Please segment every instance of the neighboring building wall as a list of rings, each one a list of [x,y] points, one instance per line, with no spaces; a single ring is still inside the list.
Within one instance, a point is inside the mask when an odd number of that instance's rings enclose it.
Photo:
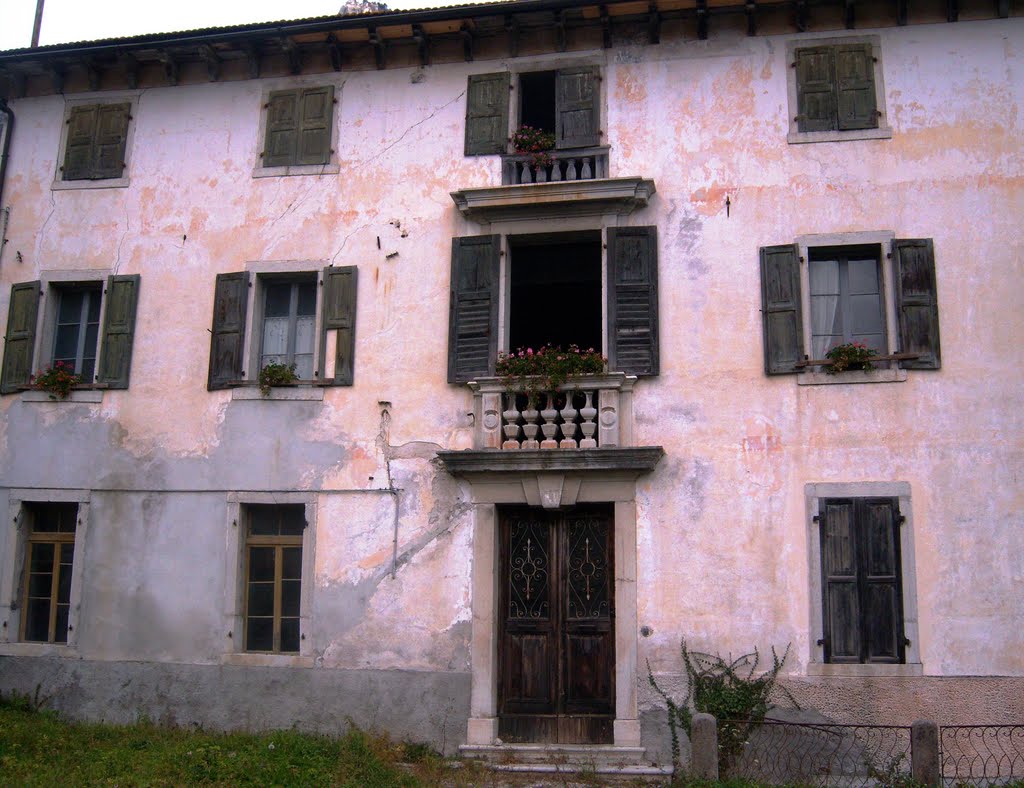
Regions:
[[[12,498],[31,500],[42,488],[91,491],[80,600],[72,646],[18,645],[10,573],[0,601],[0,689],[35,690],[72,714],[122,720],[136,716],[220,726],[338,728],[347,717],[450,748],[463,741],[469,701],[472,522],[466,489],[436,464],[435,451],[472,446],[470,390],[445,384],[451,238],[481,232],[455,210],[449,191],[500,184],[499,158],[462,156],[467,75],[502,70],[505,62],[480,58],[470,63],[136,90],[127,188],[52,190],[64,116],[61,95],[11,101],[17,120],[5,189],[11,222],[0,262],[0,314],[5,322],[10,286],[61,269],[141,275],[130,387],[87,402],[52,403],[17,394],[2,397],[0,480]],[[666,457],[637,488],[639,671],[678,675],[680,636],[695,648],[724,653],[792,644],[787,682],[802,700],[840,721],[900,722],[924,715],[945,723],[1024,718],[1024,657],[1019,647],[1022,537],[1021,351],[1024,322],[1022,199],[1022,19],[856,31],[879,36],[889,139],[790,145],[786,42],[815,36],[722,34],[704,42],[664,35],[659,46],[625,45],[572,54],[603,67],[611,177],[638,175],[655,180],[658,194],[627,223],[659,226],[661,374],[634,389],[634,444],[665,446]],[[853,231],[934,239],[943,355],[941,371],[909,371],[901,383],[803,386],[794,377],[764,375],[758,247]],[[918,667],[899,680],[825,675],[812,634],[821,612],[813,578],[807,484],[898,482],[910,490]],[[295,271],[356,264],[359,274],[354,384],[306,401],[267,401],[205,390],[215,275],[273,261],[297,261]],[[228,609],[232,505],[263,493],[313,493],[315,512],[312,596],[299,657],[239,655]],[[335,86],[337,174],[253,178],[262,148],[260,108],[266,89],[294,84]],[[0,564],[11,566],[16,542],[2,535]],[[557,63],[569,56],[546,56],[522,62]],[[658,705],[642,693],[643,712]]]

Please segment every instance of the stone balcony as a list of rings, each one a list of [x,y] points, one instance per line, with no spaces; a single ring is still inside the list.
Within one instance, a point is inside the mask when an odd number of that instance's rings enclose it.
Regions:
[[[608,178],[609,147],[600,147],[549,151],[546,155],[549,163],[537,164],[533,155],[502,155],[502,185],[514,185],[568,181],[582,181]]]

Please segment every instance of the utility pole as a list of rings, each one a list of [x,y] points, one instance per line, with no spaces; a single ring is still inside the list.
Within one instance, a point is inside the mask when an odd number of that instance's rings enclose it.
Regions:
[[[45,0],[37,0],[32,36],[31,43],[31,47],[34,48],[38,47],[43,13],[43,9]]]

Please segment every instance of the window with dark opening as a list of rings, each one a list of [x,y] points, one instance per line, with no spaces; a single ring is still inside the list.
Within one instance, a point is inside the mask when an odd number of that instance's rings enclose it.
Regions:
[[[78,509],[77,503],[25,503],[25,513],[29,524],[24,575],[24,595],[22,625],[22,640],[35,642],[66,643],[68,638],[73,556]]]
[[[556,72],[552,71],[525,73],[520,75],[520,126],[527,126],[554,134],[556,133]]]
[[[98,283],[94,285],[61,287],[58,291],[58,305],[54,335],[53,364],[60,363],[70,368],[88,384],[93,382],[96,364],[102,286]]]
[[[522,236],[509,238],[510,258],[509,350],[514,351],[520,348],[538,348],[548,344],[564,347],[574,344],[585,350],[591,348],[603,352],[601,296],[601,243],[599,233],[580,233],[561,236]]]
[[[278,653],[297,653],[300,649],[300,611],[303,532],[306,524],[304,506],[300,504],[267,505],[263,504],[246,505],[246,529],[245,650]]]
[[[809,276],[813,358],[822,359],[829,350],[837,345],[852,342],[862,342],[880,354],[886,354],[886,340],[882,282],[879,246],[852,247],[810,248]]]

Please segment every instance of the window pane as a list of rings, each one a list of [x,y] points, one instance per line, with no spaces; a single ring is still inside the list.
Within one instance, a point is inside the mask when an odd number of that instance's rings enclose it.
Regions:
[[[810,291],[811,295],[838,295],[840,291],[839,278],[839,262],[835,260],[819,261],[820,260],[811,261],[809,268]]]
[[[264,319],[263,342],[263,365],[270,363],[283,363],[287,350],[288,328],[288,318],[268,318]],[[277,360],[271,361],[267,357],[276,357]]]
[[[878,294],[880,290],[879,286],[878,267],[877,261],[873,259],[863,260],[851,260],[848,264],[849,287],[851,294]]]
[[[849,317],[849,326],[852,334],[866,334],[879,335],[883,334],[882,311],[879,294],[872,295],[851,295],[849,299],[850,312]]]
[[[31,546],[31,550],[30,571],[34,573],[39,572],[44,572],[49,573],[53,571],[54,555],[55,544],[51,543],[39,543]]]
[[[253,505],[249,507],[250,523],[250,535],[276,535],[278,532],[278,518],[275,506],[261,505]]]
[[[283,556],[282,578],[291,579],[297,579],[301,577],[301,547],[289,548],[282,549]]]
[[[273,581],[274,577],[274,547],[250,547],[249,554],[249,580],[252,582],[269,581]]]
[[[295,372],[298,379],[303,380],[309,380],[313,378],[313,357],[311,352],[310,354],[296,355],[293,360],[295,367]]]
[[[72,324],[58,325],[56,332],[53,363],[62,362],[73,367],[75,363],[77,351],[79,330],[79,323]]]
[[[281,620],[281,641],[280,650],[284,652],[298,653],[299,649],[300,636],[299,631],[299,618],[286,618]]]
[[[312,353],[314,347],[315,321],[312,316],[298,318],[296,324],[296,329],[295,350],[296,354]]]
[[[248,618],[246,624],[246,649],[252,651],[273,651],[273,620],[270,618]]]
[[[57,599],[58,603],[65,604],[70,601],[71,579],[72,578],[71,565],[62,563],[60,567],[58,579],[58,591]]]
[[[272,616],[274,604],[274,586],[273,582],[253,582],[249,583],[248,604],[247,612],[249,616]]]
[[[302,316],[311,316],[315,315],[316,303],[316,283],[313,281],[298,283],[298,302],[297,315]]]
[[[81,323],[82,304],[87,294],[83,291],[67,290],[66,291],[61,290],[59,298],[58,319],[58,323],[65,324],[72,323],[76,325]]]
[[[281,507],[282,511],[281,522],[281,534],[288,536],[301,536],[305,526],[305,515],[304,506],[300,505],[289,505],[285,507]]]
[[[289,314],[289,310],[291,295],[291,284],[287,283],[274,283],[265,285],[265,300],[264,317],[287,317]]]
[[[49,598],[52,590],[52,574],[48,572],[42,573],[38,573],[32,572],[29,576],[28,594],[30,598]]]
[[[298,616],[300,609],[300,588],[301,584],[299,580],[283,580],[282,587],[281,612],[282,616]]]
[[[44,599],[29,599],[26,604],[25,635],[25,640],[46,642],[49,638],[49,627],[50,601],[48,597]]]
[[[101,297],[101,293],[99,289],[86,291],[84,294],[88,302],[87,309],[87,321],[91,324],[98,325],[100,312]]]
[[[62,643],[66,643],[68,638],[68,634],[69,614],[70,606],[66,604],[57,606],[54,642]]]

